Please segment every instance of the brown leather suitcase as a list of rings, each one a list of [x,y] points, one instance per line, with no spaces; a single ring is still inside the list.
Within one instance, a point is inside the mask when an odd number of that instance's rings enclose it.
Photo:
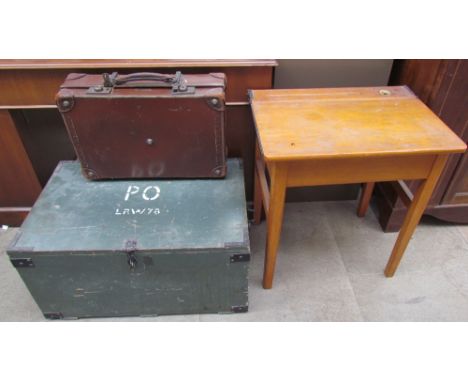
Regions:
[[[184,75],[178,72],[174,75],[150,73],[88,75],[81,73],[73,73],[68,75],[56,97],[56,103],[62,115],[82,168],[83,174],[89,179],[160,178],[223,178],[226,174],[226,151],[224,135],[225,115],[225,74],[219,73]]]

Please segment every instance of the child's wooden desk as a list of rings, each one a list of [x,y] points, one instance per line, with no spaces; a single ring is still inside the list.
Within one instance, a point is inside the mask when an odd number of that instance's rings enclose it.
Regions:
[[[450,153],[464,152],[466,144],[462,141],[406,87],[380,87],[376,88],[345,88],[278,90],[251,90],[251,102],[257,133],[256,169],[255,173],[254,220],[259,224],[263,205],[267,218],[267,237],[263,286],[268,289],[272,287],[276,258],[282,223],[286,188],[330,184],[365,183],[357,213],[362,216],[367,209],[374,182],[379,181],[395,181],[395,187],[402,187],[398,180],[417,179],[423,180],[412,200],[406,198],[409,209],[385,270],[386,277],[393,276],[431,195]],[[266,170],[268,170],[270,181],[268,185]]]

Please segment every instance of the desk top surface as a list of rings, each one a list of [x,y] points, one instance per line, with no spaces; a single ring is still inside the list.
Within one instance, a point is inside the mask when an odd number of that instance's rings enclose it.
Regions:
[[[5,69],[33,69],[37,70],[44,69],[70,69],[117,68],[143,68],[190,67],[236,67],[277,66],[276,60],[268,59],[237,60],[207,59],[192,60],[186,59],[123,59],[48,59],[28,59],[24,60],[16,59],[2,59],[0,62],[0,70]]]
[[[267,160],[294,160],[320,158],[420,154],[430,154],[463,152],[467,145],[453,132],[421,101],[406,87],[401,86],[389,87],[302,89],[293,89],[255,90],[251,91],[251,102],[259,143],[263,154]]]

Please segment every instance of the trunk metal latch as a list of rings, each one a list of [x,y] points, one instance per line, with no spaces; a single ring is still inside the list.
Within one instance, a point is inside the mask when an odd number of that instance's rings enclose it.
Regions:
[[[133,269],[135,268],[137,263],[137,259],[135,255],[133,254],[136,252],[137,248],[137,244],[136,240],[127,240],[125,244],[125,251],[127,255],[127,262],[132,270]]]

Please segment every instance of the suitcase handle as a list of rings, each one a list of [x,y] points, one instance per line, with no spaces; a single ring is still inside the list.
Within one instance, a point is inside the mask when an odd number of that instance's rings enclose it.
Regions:
[[[174,75],[157,73],[145,72],[134,73],[126,75],[121,75],[119,76],[117,72],[115,72],[111,74],[105,73],[103,74],[104,84],[105,87],[111,87],[124,85],[133,82],[144,82],[138,85],[141,86],[150,86],[155,85],[154,82],[158,82],[172,86],[177,85],[179,88],[181,84],[185,84],[185,81],[180,71]]]

